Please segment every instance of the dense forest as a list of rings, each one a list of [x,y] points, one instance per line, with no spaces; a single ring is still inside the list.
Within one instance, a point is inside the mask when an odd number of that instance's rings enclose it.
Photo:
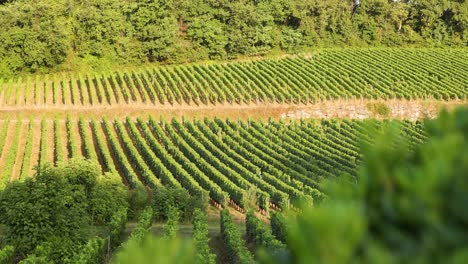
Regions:
[[[0,78],[8,78],[19,73],[60,71],[107,70],[116,65],[138,65],[150,62],[177,63],[210,59],[222,59],[269,54],[277,52],[297,52],[312,48],[340,46],[467,46],[468,4],[465,0],[426,0],[422,1],[372,0],[171,0],[0,0]]]

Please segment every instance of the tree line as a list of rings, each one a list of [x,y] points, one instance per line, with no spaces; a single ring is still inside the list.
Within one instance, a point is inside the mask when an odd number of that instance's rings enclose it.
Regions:
[[[199,60],[232,58],[242,55],[250,56],[282,51],[295,52],[308,47],[351,46],[430,46],[453,45],[467,46],[467,3],[463,0],[402,1],[388,0],[233,0],[59,0],[0,0],[0,77],[8,77],[18,73],[63,70],[107,69],[114,65],[136,65],[148,62],[176,63]]]

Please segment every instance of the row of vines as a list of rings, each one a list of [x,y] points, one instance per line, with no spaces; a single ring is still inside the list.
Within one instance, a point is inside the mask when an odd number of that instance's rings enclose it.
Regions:
[[[407,99],[436,99],[441,100],[466,99],[468,72],[468,54],[465,49],[357,49],[325,50],[312,55],[274,59],[267,59],[244,62],[201,64],[144,68],[103,73],[60,74],[21,78],[14,80],[0,80],[0,106],[40,106],[61,105],[90,106],[140,103],[153,105],[164,104],[250,103],[255,102],[303,103],[335,99],[388,99],[392,98]]]
[[[71,158],[86,158],[99,161],[104,172],[114,172],[120,175],[123,183],[132,188],[139,186],[155,187],[160,185],[185,188],[193,195],[209,196],[212,202],[221,207],[231,205],[243,212],[251,199],[251,190],[255,190],[254,199],[261,210],[288,208],[300,200],[318,201],[324,198],[319,185],[322,179],[339,176],[345,174],[356,175],[356,168],[361,159],[359,146],[362,141],[371,143],[371,134],[391,124],[399,124],[410,145],[424,141],[426,137],[422,121],[384,121],[318,120],[287,122],[235,121],[218,119],[161,121],[153,118],[117,120],[86,120],[82,117],[78,119],[70,118],[63,120],[0,120],[0,174],[2,183],[17,179],[21,180],[32,175],[37,164],[58,163]],[[27,140],[18,140],[22,136],[28,136]],[[22,153],[21,158],[15,158],[17,153]]]

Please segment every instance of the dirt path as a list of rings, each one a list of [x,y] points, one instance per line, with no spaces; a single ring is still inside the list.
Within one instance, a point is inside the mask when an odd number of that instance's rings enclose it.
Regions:
[[[76,120],[72,120],[72,128],[71,135],[68,135],[68,137],[73,137],[73,141],[75,142],[75,146],[77,151],[76,155],[78,155],[74,158],[83,157],[84,157],[84,155],[82,145],[83,143],[79,131],[78,122],[77,124]]]
[[[63,161],[67,161],[69,157],[68,148],[67,146],[68,142],[68,135],[66,127],[66,123],[64,120],[60,120],[58,126],[59,124],[59,130],[58,132],[60,136],[61,142],[60,141],[61,146],[61,150],[63,155],[62,157]]]
[[[16,82],[14,83],[13,83],[11,88],[9,92],[9,96],[6,99],[6,104],[8,105],[12,105],[12,106],[16,105],[16,97],[18,92],[20,88]]]
[[[8,84],[4,83],[0,85],[0,106],[2,106],[2,108],[5,104],[5,92],[7,85]]]
[[[190,105],[186,104],[162,105],[150,105],[141,103],[91,106],[76,105],[26,106],[6,106],[0,107],[0,119],[17,119],[32,118],[36,119],[57,117],[65,119],[67,115],[76,116],[83,115],[86,119],[107,117],[112,118],[119,118],[151,115],[167,119],[174,118],[196,118],[213,117],[239,119],[253,118],[258,119],[284,119],[329,118],[350,118],[354,119],[375,118],[385,118],[408,119],[413,120],[427,117],[434,118],[442,108],[450,109],[461,105],[468,106],[468,101],[451,101],[419,100],[412,101],[402,100],[389,100],[385,101],[373,100],[334,100],[308,104],[280,104],[276,103],[238,104],[224,104]],[[383,116],[370,109],[376,105],[382,105],[389,113]]]
[[[52,164],[53,164],[54,160],[54,151],[53,151],[55,147],[54,136],[54,126],[52,121],[48,121],[46,124],[47,129],[46,142],[47,149],[48,149],[46,153],[46,161]]]
[[[18,93],[16,104],[19,105],[25,105],[26,95],[25,93],[27,84],[26,82],[23,82],[19,88],[18,86],[16,93],[17,91],[17,95]]]
[[[19,178],[23,161],[24,154],[26,149],[26,144],[28,139],[29,129],[29,122],[23,121],[21,125],[21,127],[18,144],[18,149],[16,154],[16,158],[12,171],[10,180],[14,180]]]
[[[45,96],[44,91],[44,83],[42,82],[38,82],[40,83],[36,83],[35,90],[35,105],[42,106],[44,105],[44,100]]]
[[[34,79],[31,79],[28,88],[28,92],[24,92],[25,100],[25,105],[29,105],[34,103],[34,88],[35,84],[34,83]]]
[[[4,143],[3,148],[4,149],[0,150],[1,155],[0,156],[0,168],[3,168],[6,157],[8,154],[11,147],[12,142],[15,135],[15,130],[17,121],[10,121],[8,125],[8,128]]]
[[[7,164],[6,163],[7,159],[9,156],[10,152],[15,151],[13,143],[15,139],[15,137],[20,136],[16,134],[18,121],[10,121],[9,124],[7,135],[5,139],[5,144],[4,144],[0,159],[0,176],[1,180],[5,180],[3,179],[5,172],[3,171]],[[4,177],[8,177],[10,176],[6,176]]]
[[[34,121],[34,126],[33,128],[36,133],[33,133],[32,141],[33,139],[32,147],[30,164],[27,176],[31,176],[35,173],[34,166],[38,165],[40,149],[41,131],[41,125],[40,121]]]

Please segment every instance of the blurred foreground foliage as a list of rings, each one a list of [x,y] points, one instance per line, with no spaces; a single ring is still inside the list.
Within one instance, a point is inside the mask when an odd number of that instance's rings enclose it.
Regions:
[[[170,264],[175,263],[179,264],[194,263],[195,259],[195,251],[193,243],[191,241],[183,240],[176,238],[169,239],[163,238],[159,238],[149,235],[144,239],[143,243],[139,244],[134,243],[124,251],[120,252],[113,261],[113,263],[126,264],[132,264],[136,263],[141,264],[150,264],[154,263],[163,264]]]
[[[374,133],[374,142],[363,146],[364,157],[357,179],[346,175],[324,183],[328,198],[314,206],[304,206],[286,214],[286,218],[274,214],[272,218],[272,234],[288,246],[283,255],[260,248],[255,259],[261,263],[445,263],[454,264],[468,263],[468,170],[468,108],[459,108],[450,113],[442,111],[437,119],[426,121],[428,139],[424,144],[410,147],[410,142],[403,137],[398,127],[391,127],[381,134]],[[121,182],[110,176],[102,176],[94,163],[86,161],[73,161],[69,164],[42,168],[36,177],[10,184],[0,194],[0,222],[7,226],[7,241],[10,246],[3,248],[0,255],[9,260],[14,247],[17,259],[29,255],[28,263],[68,263],[81,251],[88,236],[86,226],[104,224],[111,220],[114,211],[128,207],[126,199],[128,195]],[[193,263],[196,259],[196,249],[192,242],[171,235],[164,238],[156,238],[151,235],[141,235],[141,243],[131,243],[113,257],[112,263]],[[177,191],[159,191],[155,200],[165,203],[151,202],[151,210],[144,210],[141,218],[147,222],[141,233],[146,234],[152,225],[153,210],[160,210],[162,216],[174,209],[194,207],[187,195]],[[180,196],[185,197],[183,205],[175,198]],[[201,239],[208,240],[206,231]]]
[[[292,256],[288,263],[468,263],[468,167],[468,108],[456,109],[453,113],[442,112],[437,120],[427,121],[428,141],[412,151],[400,137],[398,128],[391,129],[375,137],[375,143],[364,147],[364,160],[356,183],[355,179],[344,177],[338,182],[327,182],[327,189],[330,198],[319,206],[303,208],[302,213],[289,216],[287,243]],[[264,257],[264,263],[283,263],[270,258]]]
[[[260,263],[337,263],[468,263],[468,211],[465,207],[468,203],[468,109],[460,108],[451,113],[442,112],[437,120],[427,121],[428,138],[427,142],[412,149],[401,135],[398,127],[393,127],[376,136],[374,142],[363,147],[365,156],[357,179],[346,176],[324,183],[330,197],[319,205],[302,207],[299,211],[288,213],[286,223],[286,243],[289,250],[283,257],[261,248],[256,257]],[[179,240],[158,240],[150,237],[150,240],[120,256],[118,263],[191,263],[194,261],[192,247],[188,244]],[[275,224],[275,229],[282,225]]]

